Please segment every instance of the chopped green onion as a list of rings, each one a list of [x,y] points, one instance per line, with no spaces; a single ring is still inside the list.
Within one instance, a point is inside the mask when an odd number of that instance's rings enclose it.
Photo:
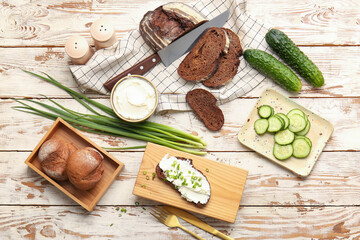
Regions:
[[[147,173],[147,171],[143,171],[143,175],[146,175]]]
[[[146,180],[149,180],[150,179],[149,176],[146,176]]]
[[[152,180],[154,180],[156,176],[156,173],[154,171],[152,174]]]
[[[124,208],[122,208],[121,211],[122,212],[126,213],[128,211]]]

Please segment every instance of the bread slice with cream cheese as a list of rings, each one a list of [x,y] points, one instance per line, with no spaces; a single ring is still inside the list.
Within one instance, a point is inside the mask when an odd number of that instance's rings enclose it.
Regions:
[[[171,185],[177,190],[178,190],[182,197],[186,199],[187,201],[192,202],[199,207],[206,205],[210,199],[211,191],[210,183],[208,181],[206,177],[200,170],[196,169],[193,163],[192,159],[185,158],[165,155],[156,167],[155,171],[158,178]]]

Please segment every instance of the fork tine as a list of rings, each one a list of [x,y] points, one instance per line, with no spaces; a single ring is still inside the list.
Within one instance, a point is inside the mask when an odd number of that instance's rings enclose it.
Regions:
[[[171,213],[164,209],[164,208],[156,206],[155,208],[159,211],[157,212],[159,212],[163,215],[167,215],[165,216],[171,215]]]
[[[155,212],[160,216],[164,217],[165,219],[168,215],[170,214],[168,214],[161,209],[160,208],[157,208],[153,209],[154,211]]]
[[[151,215],[155,217],[155,218],[161,222],[165,221],[164,220],[164,219],[157,215],[151,212],[150,213]]]
[[[149,213],[159,221],[162,222],[162,220],[157,216],[151,212]]]
[[[166,220],[166,216],[162,215],[158,212],[153,209],[150,213],[160,221],[165,221]]]

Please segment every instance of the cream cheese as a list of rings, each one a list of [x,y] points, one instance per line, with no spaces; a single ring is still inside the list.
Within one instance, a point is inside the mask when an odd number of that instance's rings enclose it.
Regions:
[[[159,166],[164,173],[167,181],[171,182],[186,200],[191,202],[203,204],[207,203],[210,197],[210,185],[205,176],[199,171],[194,168],[189,160],[180,160],[173,156],[169,157],[167,153],[162,159],[159,164]]]
[[[156,103],[156,91],[150,83],[143,79],[139,77],[134,76],[126,79],[117,85],[114,91],[113,96],[113,104],[116,110],[123,118],[131,120],[135,120],[142,119],[146,117],[154,110]]]

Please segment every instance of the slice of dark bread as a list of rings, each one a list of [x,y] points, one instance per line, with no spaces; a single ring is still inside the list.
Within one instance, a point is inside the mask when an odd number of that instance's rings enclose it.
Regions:
[[[164,173],[160,167],[158,163],[155,169],[155,172],[158,178],[165,181],[166,177]],[[205,181],[208,181],[205,175],[199,170],[195,168],[193,164],[192,159],[188,159],[183,157],[180,157],[176,156],[177,160],[184,161],[185,161],[189,160],[191,165],[205,177],[203,178],[207,180]],[[211,196],[211,186],[209,183],[210,189],[210,196],[208,200],[205,204],[197,203],[192,202],[198,207],[201,207],[206,205],[209,200]],[[167,181],[165,182],[172,186],[174,185],[171,182]]]
[[[229,29],[223,28],[226,32],[230,40],[230,44],[229,48],[228,53],[221,56],[218,62],[218,68],[210,78],[202,82],[206,86],[211,88],[215,88],[223,86],[233,78],[237,72],[240,62],[239,58],[242,54],[242,49],[239,37],[235,33]]]
[[[178,74],[184,79],[188,81],[203,81],[210,77],[216,70],[217,68],[219,58],[223,52],[227,50],[226,48],[227,38],[225,31],[220,28],[213,27],[208,29],[180,64],[178,68]]]
[[[213,131],[217,131],[221,129],[224,123],[224,116],[222,111],[216,104],[216,98],[209,92],[203,89],[196,89],[187,93],[186,98],[187,102],[194,111],[200,118],[208,129]]]

